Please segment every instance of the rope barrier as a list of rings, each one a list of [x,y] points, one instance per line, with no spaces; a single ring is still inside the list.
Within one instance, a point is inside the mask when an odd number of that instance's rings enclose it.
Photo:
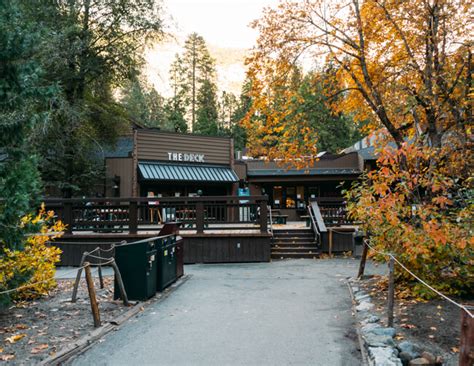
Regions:
[[[54,279],[45,279],[47,280],[38,281],[34,283],[29,284],[20,286],[19,287],[3,291],[0,292],[0,295],[8,294],[35,286],[35,285],[47,282],[52,280]],[[98,259],[105,260],[107,261],[99,264],[89,263],[90,266],[102,266],[107,265],[113,262],[115,258],[104,258],[88,254],[92,257]],[[60,278],[56,278],[56,280],[66,279],[68,277],[64,277],[72,273],[77,273],[78,270],[86,268],[84,267],[86,266],[82,266],[80,267],[73,269],[75,270],[68,271],[62,274],[64,276]],[[90,252],[91,253],[95,252],[95,251],[100,248],[96,248],[96,249]]]
[[[19,287],[3,291],[0,292],[0,295],[6,294],[14,292],[25,289],[31,287],[32,287],[38,284],[47,282],[53,280],[51,279],[45,279],[47,280],[38,281],[34,283],[29,284],[20,286]],[[85,268],[85,266],[83,266],[78,268],[64,273],[63,276],[67,275],[71,273],[77,272],[77,270]],[[65,277],[61,278],[56,278],[59,279],[65,279]]]
[[[420,278],[399,261],[393,254],[386,252],[378,250],[373,247],[368,242],[367,238],[364,242],[369,248],[382,255],[391,257],[397,263],[414,278],[444,299],[456,306],[462,309],[472,318],[474,318],[474,314],[470,312],[470,311],[467,307],[463,305],[458,303],[447,296],[443,294],[437,290]]]

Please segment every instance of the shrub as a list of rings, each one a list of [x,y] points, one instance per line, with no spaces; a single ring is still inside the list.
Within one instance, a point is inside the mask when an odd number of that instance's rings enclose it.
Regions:
[[[54,215],[53,211],[46,212],[43,204],[37,215],[28,215],[22,218],[21,223],[22,227],[32,229],[36,227],[35,232],[27,237],[22,250],[17,250],[5,248],[0,255],[0,292],[14,288],[23,287],[18,291],[4,295],[0,295],[0,303],[6,304],[11,300],[23,300],[35,298],[47,294],[49,290],[55,287],[56,283],[54,278],[55,272],[55,265],[60,259],[61,250],[46,243],[61,236],[65,227],[61,221],[54,221]]]

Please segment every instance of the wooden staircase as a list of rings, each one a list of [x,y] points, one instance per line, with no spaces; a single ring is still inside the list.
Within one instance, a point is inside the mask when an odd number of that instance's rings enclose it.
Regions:
[[[286,230],[287,229],[273,230],[273,236],[271,252],[271,258],[274,259],[297,258],[317,258],[319,255],[319,250],[317,244],[314,239],[314,232],[308,228],[309,229]]]

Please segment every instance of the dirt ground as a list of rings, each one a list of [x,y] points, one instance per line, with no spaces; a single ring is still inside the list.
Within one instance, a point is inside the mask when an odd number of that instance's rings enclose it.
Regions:
[[[94,329],[92,316],[85,279],[82,278],[77,303],[71,303],[73,280],[58,280],[58,287],[51,292],[51,296],[33,301],[18,303],[0,313],[0,361],[8,361],[8,364],[17,365],[29,365],[37,363],[55,353],[69,343],[76,340],[88,332]],[[113,301],[113,276],[104,277],[105,289],[99,289],[99,280],[95,278],[95,285],[102,323],[112,320],[129,309],[118,300]]]
[[[443,299],[438,298],[427,301],[422,301],[411,299],[402,299],[396,298],[394,310],[394,326],[397,333],[396,340],[399,342],[406,340],[413,342],[421,346],[425,350],[433,354],[442,356],[446,364],[452,365],[457,365],[459,350],[460,338],[461,310],[454,305]],[[364,289],[371,295],[373,301],[376,306],[376,311],[385,325],[387,322],[387,292],[386,287],[381,276],[374,276],[364,280],[361,284]],[[474,301],[463,299],[453,299],[459,303],[473,305]]]

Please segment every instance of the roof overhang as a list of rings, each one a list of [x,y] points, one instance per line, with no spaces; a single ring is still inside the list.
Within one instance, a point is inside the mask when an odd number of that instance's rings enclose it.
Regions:
[[[198,182],[221,183],[231,183],[238,182],[239,179],[235,172],[229,167],[219,166],[196,165],[172,164],[156,162],[138,162],[138,169],[140,174],[141,180],[148,181],[186,182]]]

